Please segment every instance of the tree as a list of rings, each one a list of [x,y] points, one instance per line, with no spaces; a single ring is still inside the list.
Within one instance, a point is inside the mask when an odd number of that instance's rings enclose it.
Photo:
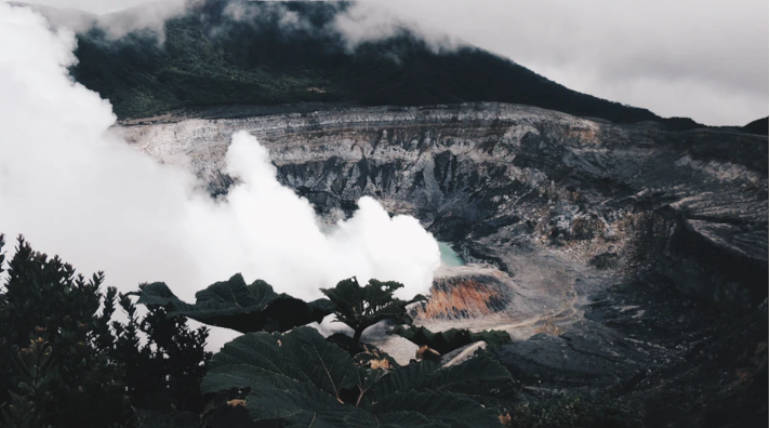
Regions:
[[[98,290],[104,280],[103,274],[97,273],[87,279],[57,257],[50,258],[46,255],[32,250],[29,244],[20,237],[13,257],[8,264],[7,277],[0,295],[0,351],[6,363],[0,365],[0,400],[3,411],[3,424],[21,426],[25,423],[38,423],[43,426],[132,426],[133,422],[129,399],[124,390],[122,368],[109,358],[109,352],[95,344],[104,340],[105,319],[98,314],[101,296]],[[30,411],[34,411],[34,418],[23,416]]]
[[[407,313],[406,306],[410,303],[394,297],[393,293],[404,285],[393,281],[380,281],[372,278],[365,287],[361,287],[356,277],[352,277],[339,282],[334,288],[321,290],[331,301],[334,305],[334,312],[338,320],[350,326],[354,331],[353,341],[357,345],[360,341],[361,335],[366,328],[379,322],[388,319],[400,324],[411,324],[412,320]]]
[[[168,316],[168,309],[162,305],[150,305],[142,317],[129,295],[120,295],[114,287],[108,287],[103,295],[100,289],[104,282],[104,275],[98,272],[87,279],[59,259],[35,251],[20,237],[0,291],[0,373],[0,426],[19,427],[55,426],[60,427],[100,426],[107,427],[136,426],[150,412],[154,421],[165,415],[174,415],[173,419],[185,412],[195,421],[203,406],[199,385],[211,356],[204,349],[208,331],[205,327],[194,330],[188,328],[184,316]],[[112,320],[116,309],[122,309],[128,315],[125,322]],[[0,274],[4,268],[3,240],[0,234]]]
[[[205,351],[205,342],[208,335],[208,329],[203,327],[193,330],[187,328],[186,319],[181,316],[169,316],[168,307],[150,305],[143,319],[136,316],[137,308],[128,295],[120,295],[119,304],[128,315],[128,321],[124,324],[113,322],[116,340],[112,355],[115,360],[120,362],[126,367],[126,384],[134,405],[143,409],[184,411],[198,413],[204,404],[200,392],[200,383],[212,354]],[[139,340],[139,336],[147,338],[144,342]]]
[[[159,282],[143,285],[138,293],[130,293],[139,295],[138,303],[150,306],[165,306],[171,315],[178,316],[183,315],[203,323],[237,330],[242,332],[265,331],[284,331],[297,326],[320,320],[334,310],[332,304],[327,299],[319,299],[308,303],[284,293],[275,293],[272,286],[261,280],[257,280],[247,285],[241,274],[235,274],[226,281],[217,282],[196,293],[196,301],[194,305],[182,301],[173,293],[165,283]]]

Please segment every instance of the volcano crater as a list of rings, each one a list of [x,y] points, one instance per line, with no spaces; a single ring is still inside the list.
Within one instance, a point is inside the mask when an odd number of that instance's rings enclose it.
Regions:
[[[281,181],[309,200],[329,224],[350,215],[361,195],[375,196],[391,214],[413,214],[439,240],[451,243],[467,265],[441,268],[436,275],[428,304],[415,314],[417,323],[438,330],[452,327],[506,330],[516,341],[496,352],[532,394],[546,394],[566,388],[613,388],[622,395],[644,398],[658,388],[680,395],[699,387],[705,398],[686,402],[694,415],[707,406],[729,406],[735,394],[749,394],[755,383],[739,381],[739,370],[749,370],[759,384],[767,372],[767,137],[727,129],[705,128],[670,132],[654,122],[622,125],[531,107],[494,102],[420,107],[351,107],[309,112],[219,117],[202,113],[125,121],[114,129],[129,142],[164,162],[187,165],[206,181],[213,194],[226,192],[232,179],[221,172],[231,133],[247,129],[268,149]],[[726,368],[716,379],[708,374],[713,358],[727,358]]]

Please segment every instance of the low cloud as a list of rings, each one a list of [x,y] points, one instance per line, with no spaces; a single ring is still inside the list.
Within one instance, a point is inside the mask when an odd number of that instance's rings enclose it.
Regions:
[[[446,34],[455,40],[483,48],[507,58],[572,89],[611,100],[649,109],[662,116],[689,116],[700,122],[713,125],[731,125],[744,124],[768,113],[768,2],[763,0],[739,0],[732,2],[695,0],[667,1],[599,0],[588,2],[572,2],[557,0],[522,0],[514,3],[496,0],[469,2],[462,0],[392,0],[381,2],[365,0],[354,4],[351,14],[378,16],[391,15],[402,21],[414,23],[413,28],[430,39],[438,34]]]
[[[79,32],[85,32],[93,28],[103,30],[108,39],[116,40],[132,32],[138,31],[155,35],[162,43],[165,37],[165,22],[170,19],[182,14],[198,0],[156,0],[152,1],[138,0],[105,1],[101,0],[29,0],[29,5],[44,16],[54,27]]]
[[[351,3],[343,12],[338,14],[332,22],[331,27],[341,35],[348,49],[352,51],[362,43],[374,42],[396,36],[405,32],[409,32],[423,39],[428,47],[437,52],[456,49],[464,43],[449,32],[430,27],[426,28],[419,22],[420,17],[401,13],[401,8],[387,7],[375,2],[364,1]]]

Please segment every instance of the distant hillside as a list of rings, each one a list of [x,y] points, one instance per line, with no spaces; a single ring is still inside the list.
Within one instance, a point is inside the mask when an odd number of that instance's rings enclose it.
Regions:
[[[744,130],[750,132],[764,135],[768,135],[768,117],[764,117],[753,121],[743,127]]]
[[[688,128],[698,125],[689,119],[662,119],[648,110],[626,106],[570,90],[510,61],[473,47],[465,47],[450,51],[437,51],[407,30],[380,41],[363,43],[351,51],[332,24],[335,15],[350,6],[346,3],[312,2],[265,3],[236,0],[208,0],[182,16],[167,22],[165,43],[161,44],[151,35],[133,33],[117,41],[109,41],[103,32],[95,29],[80,36],[76,54],[80,62],[70,70],[76,79],[111,101],[120,118],[140,117],[178,108],[197,108],[235,104],[264,105],[309,102],[329,102],[366,105],[421,105],[470,101],[495,101],[527,104],[583,116],[597,117],[617,122],[664,121],[671,127]],[[286,12],[291,14],[294,25],[287,25]]]

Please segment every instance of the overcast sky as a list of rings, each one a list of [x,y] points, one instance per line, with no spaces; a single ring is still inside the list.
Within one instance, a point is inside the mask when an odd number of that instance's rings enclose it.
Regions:
[[[662,116],[689,116],[700,122],[713,125],[742,124],[768,114],[768,0],[735,0],[731,1],[703,0],[593,0],[580,2],[571,0],[367,0],[367,10],[384,9],[433,36],[444,33],[457,40],[476,45],[506,57],[572,89],[631,105],[647,108]],[[45,0],[48,4],[78,8],[96,13],[105,13],[140,4],[144,0]],[[366,25],[376,23],[384,17],[378,13],[377,19],[363,20]],[[175,4],[182,0],[164,0]]]
[[[744,124],[768,113],[768,0],[737,0],[731,1],[699,0],[593,0],[589,1],[539,0],[516,1],[496,0],[467,1],[463,0],[389,0],[381,3],[397,13],[433,31],[443,31],[508,58],[570,88],[601,97],[650,109],[661,116],[690,116],[701,122],[714,125]]]

